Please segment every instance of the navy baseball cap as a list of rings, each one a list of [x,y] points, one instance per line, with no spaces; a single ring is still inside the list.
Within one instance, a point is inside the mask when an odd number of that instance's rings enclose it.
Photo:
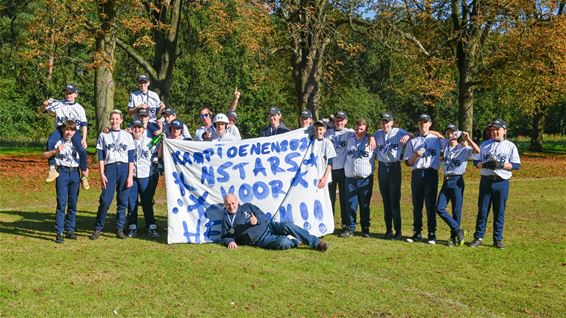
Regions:
[[[389,113],[387,112],[385,112],[381,114],[381,120],[391,121],[393,120],[393,116]]]
[[[132,122],[130,126],[131,127],[142,127],[144,126],[142,121],[137,119],[133,121]]]
[[[321,126],[326,127],[326,123],[322,120],[318,120],[314,122],[313,125],[314,126],[320,125]]]
[[[166,108],[163,113],[169,115],[176,115],[176,111],[174,109],[170,108]]]
[[[175,119],[177,120],[173,120],[170,124],[170,127],[173,128],[178,128],[183,129],[184,125],[182,121]]]
[[[497,119],[493,121],[489,124],[489,127],[502,128],[506,129],[506,122],[504,120],[500,119]]]
[[[458,127],[454,124],[451,124],[451,123],[447,125],[445,129],[445,131],[449,130],[458,131]]]
[[[417,122],[418,121],[432,122],[431,121],[431,117],[427,114],[421,114],[418,118]]]
[[[270,115],[274,115],[281,114],[281,112],[279,108],[277,107],[272,107],[271,109],[270,107],[269,114]]]
[[[137,82],[140,83],[150,82],[149,81],[149,77],[146,75],[139,75],[137,78]]]
[[[300,117],[303,118],[312,118],[312,112],[306,109],[300,112]]]
[[[139,109],[138,112],[138,116],[149,116],[149,111],[148,113],[147,109]]]
[[[236,112],[234,111],[228,111],[226,114],[226,115],[228,118],[232,118],[237,120],[238,118],[238,116]]]
[[[78,93],[78,91],[77,87],[73,84],[68,84],[64,87],[63,91],[66,92],[74,93]]]
[[[335,113],[334,116],[336,118],[348,119],[347,113],[343,111],[339,111]]]

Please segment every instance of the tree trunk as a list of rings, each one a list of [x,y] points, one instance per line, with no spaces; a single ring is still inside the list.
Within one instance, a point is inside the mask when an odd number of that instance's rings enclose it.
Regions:
[[[459,108],[459,130],[471,133],[473,130],[473,103],[474,87],[466,83],[468,82],[463,82],[459,81],[459,94],[458,98]]]
[[[115,83],[113,77],[113,73],[114,55],[116,42],[115,31],[113,24],[116,14],[113,1],[106,1],[103,3],[99,4],[99,17],[102,23],[100,28],[96,33],[95,38],[96,46],[95,61],[96,65],[95,74],[95,96],[97,132],[99,133],[105,127],[109,127],[109,114],[114,108]]]
[[[535,152],[543,152],[543,139],[544,127],[546,111],[546,107],[542,106],[536,107],[535,113],[533,117],[533,122],[531,132],[531,140],[529,150]]]

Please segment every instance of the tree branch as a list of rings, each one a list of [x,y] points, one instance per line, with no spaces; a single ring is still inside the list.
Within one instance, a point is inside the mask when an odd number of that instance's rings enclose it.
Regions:
[[[158,79],[158,75],[157,72],[150,62],[147,60],[133,47],[117,36],[116,40],[116,44],[123,50],[141,66],[148,74],[150,76],[154,79]]]

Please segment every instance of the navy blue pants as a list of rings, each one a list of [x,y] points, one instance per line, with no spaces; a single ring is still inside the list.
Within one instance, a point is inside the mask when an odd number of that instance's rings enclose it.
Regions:
[[[438,171],[429,167],[428,169],[418,169],[412,171],[411,188],[412,192],[413,214],[413,230],[418,233],[422,232],[422,215],[423,203],[426,207],[427,213],[427,224],[429,233],[435,233],[436,229],[436,198],[438,189]]]
[[[348,210],[346,202],[346,193],[347,193],[345,181],[345,173],[344,169],[337,169],[331,171],[332,175],[332,182],[328,184],[329,189],[329,193],[334,215],[335,215],[335,211],[336,191],[339,187],[339,201],[341,214],[341,218],[342,228],[346,228],[348,221],[347,210]]]
[[[288,238],[287,235],[290,235],[313,248],[315,248],[320,244],[320,239],[312,235],[307,231],[300,227],[290,222],[273,222],[272,220],[264,234],[256,244],[257,246],[268,249],[272,249],[283,250],[293,248],[298,246],[296,241]]]
[[[452,236],[457,235],[460,228],[463,202],[463,196],[465,185],[463,176],[460,175],[456,176],[445,176],[445,178],[442,187],[438,196],[437,207],[437,213],[447,224],[450,227]],[[452,217],[447,211],[448,202],[451,202],[452,206]]]
[[[490,208],[493,204],[494,217],[493,218],[493,239],[499,241],[503,239],[504,215],[506,203],[509,191],[509,180],[498,178],[482,176],[480,181],[480,185],[478,201],[478,213],[476,223],[476,230],[474,236],[477,240],[485,236],[485,230]]]
[[[360,212],[360,223],[362,230],[370,228],[370,204],[373,187],[373,174],[365,178],[350,178],[346,177],[346,188],[347,192],[346,195],[348,204],[347,217],[347,229],[351,230],[355,230],[356,220],[356,214],[359,206]]]
[[[80,187],[80,178],[78,168],[72,168],[60,166],[56,168],[59,172],[59,176],[56,180],[56,193],[57,197],[56,222],[55,229],[57,233],[62,233],[66,230],[73,233],[76,229],[76,217],[78,196]]]
[[[105,221],[109,207],[114,197],[114,191],[116,191],[117,195],[116,230],[123,230],[126,220],[126,209],[128,205],[129,189],[126,185],[129,169],[127,163],[115,163],[111,164],[105,165],[105,175],[108,181],[105,189],[103,189],[99,199],[99,204],[95,228],[98,232],[103,230]]]
[[[401,169],[400,162],[390,163],[385,163],[379,162],[378,167],[378,179],[380,191],[382,198],[384,210],[384,219],[387,232],[391,232],[393,227],[396,233],[401,233],[401,218],[400,209],[401,187]]]
[[[81,144],[82,136],[78,129],[71,139],[71,141],[74,147],[77,151],[79,155],[79,165],[82,171],[87,171],[87,163],[88,155],[86,149],[83,148]],[[53,131],[48,138],[47,147],[48,150],[55,149],[55,144],[63,138],[63,133],[60,126]],[[55,165],[55,157],[53,156],[48,159],[49,165]]]
[[[156,181],[159,175],[155,173],[145,178],[134,178],[133,186],[129,189],[128,212],[128,225],[138,225],[138,196],[140,197],[143,213],[144,213],[145,225],[147,227],[152,224],[156,223],[154,215],[153,202],[152,202],[156,189]]]

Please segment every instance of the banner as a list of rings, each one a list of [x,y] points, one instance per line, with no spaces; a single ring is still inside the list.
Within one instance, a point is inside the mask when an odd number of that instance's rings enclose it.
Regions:
[[[275,221],[290,221],[319,237],[334,232],[334,220],[327,186],[321,189],[317,189],[318,179],[317,168],[323,160],[317,156],[310,130],[299,129],[284,134],[261,138],[248,139],[237,142],[200,142],[164,139],[164,160],[168,217],[168,243],[206,243],[219,241],[224,217],[223,198],[227,193],[233,193],[241,204],[249,202],[257,206]]]

